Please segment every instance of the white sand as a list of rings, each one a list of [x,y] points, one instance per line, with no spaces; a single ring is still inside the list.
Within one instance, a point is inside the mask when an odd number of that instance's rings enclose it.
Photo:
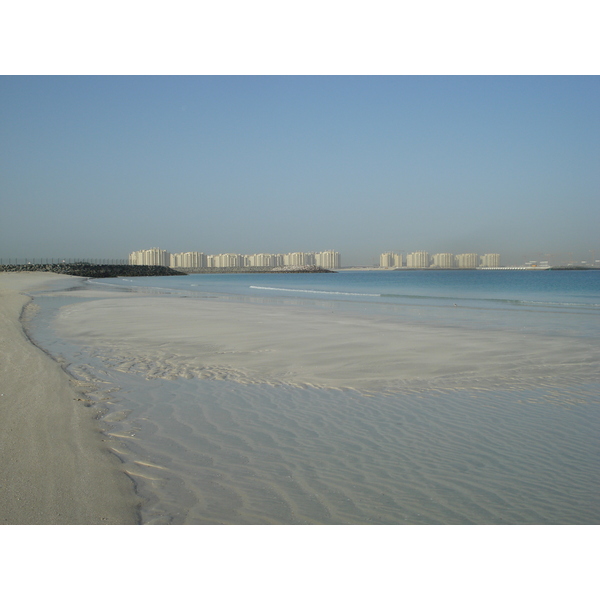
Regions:
[[[552,377],[592,375],[600,358],[598,346],[567,337],[527,334],[511,331],[492,331],[407,323],[399,317],[372,317],[334,314],[325,310],[185,298],[122,296],[117,299],[103,299],[64,307],[55,323],[60,335],[79,344],[90,346],[117,368],[142,372],[151,377],[188,377],[229,378],[244,382],[265,382],[378,391],[425,383],[439,386],[518,385],[541,382]]]
[[[60,336],[88,349],[90,374],[103,372],[93,355],[100,356],[108,367],[156,378],[198,377],[248,383],[288,383],[299,387],[354,388],[362,393],[296,389],[190,380],[140,382],[139,377],[110,371],[105,379],[125,393],[121,410],[106,416],[114,425],[108,438],[144,500],[141,515],[146,523],[597,523],[594,455],[587,450],[594,428],[581,421],[594,412],[574,410],[597,398],[599,352],[596,340],[509,330],[483,330],[468,326],[439,326],[431,322],[406,322],[401,312],[383,316],[367,316],[283,303],[277,305],[199,297],[190,298],[106,290],[98,285],[82,290],[56,293],[78,302],[63,306],[53,324]],[[86,377],[86,350],[74,359]],[[575,391],[581,381],[591,384],[584,390]],[[365,394],[389,389],[391,394]]]
[[[85,407],[74,381],[45,353],[30,343],[19,322],[20,315],[29,298],[24,292],[73,284],[81,279],[62,275],[39,273],[0,273],[0,524],[124,524],[136,522],[136,500],[131,482],[121,470],[120,461],[105,448],[95,420],[93,407]]]

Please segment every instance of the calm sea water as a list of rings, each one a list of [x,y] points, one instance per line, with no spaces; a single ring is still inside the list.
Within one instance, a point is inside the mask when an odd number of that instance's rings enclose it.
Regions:
[[[501,309],[527,307],[600,311],[600,271],[559,271],[463,270],[417,271],[345,271],[329,274],[246,273],[234,274],[200,274],[181,277],[148,277],[133,279],[116,279],[96,280],[96,283],[156,290],[169,290],[185,293],[205,292],[256,297],[288,297],[336,300],[375,304],[445,306],[457,303],[466,306]]]
[[[427,389],[367,396],[351,391],[240,384],[232,381],[144,379],[140,374],[117,371],[94,353],[93,342],[83,349],[57,337],[51,326],[54,313],[69,302],[88,302],[90,298],[66,298],[40,294],[35,301],[42,308],[30,331],[40,345],[65,362],[73,375],[96,386],[87,396],[106,410],[103,422],[110,446],[122,459],[142,499],[142,518],[144,523],[227,524],[559,524],[600,524],[600,442],[597,433],[600,422],[600,385],[597,377],[536,387]],[[224,274],[92,281],[84,285],[89,290],[120,290],[125,294],[141,292],[160,295],[289,306],[291,318],[295,306],[370,316],[383,314],[407,321],[494,332],[509,330],[581,341],[589,345],[600,341],[600,271],[388,271],[327,274]]]

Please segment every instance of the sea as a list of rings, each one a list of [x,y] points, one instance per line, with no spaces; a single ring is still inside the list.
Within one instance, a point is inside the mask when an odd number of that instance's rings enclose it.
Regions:
[[[227,273],[164,277],[85,280],[69,292],[38,292],[23,318],[31,339],[56,359],[81,385],[83,400],[97,415],[109,448],[120,457],[140,499],[140,519],[143,524],[344,524],[349,525],[600,524],[600,270],[424,270],[374,271],[345,270],[335,273]],[[420,327],[440,327],[446,331],[486,333],[490,339],[505,333],[586,349],[580,358],[565,356],[561,370],[553,363],[535,365],[537,376],[521,386],[513,377],[487,386],[485,378],[466,383],[459,380],[378,392],[266,382],[246,383],[227,378],[163,377],[115,368],[109,359],[95,352],[93,339],[82,345],[61,337],[55,325],[57,316],[72,304],[92,301],[108,291],[126,296],[185,298],[201,306],[204,301],[284,307],[292,319],[296,310],[368,319],[376,317]]]

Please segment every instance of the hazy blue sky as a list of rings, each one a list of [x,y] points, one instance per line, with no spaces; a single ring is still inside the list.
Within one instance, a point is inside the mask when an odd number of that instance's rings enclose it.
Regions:
[[[369,264],[384,251],[499,252],[507,264],[548,253],[600,259],[600,77],[307,76],[27,77],[2,76],[0,82],[0,258],[79,257],[126,258],[130,251],[158,246],[173,252],[196,250],[211,254],[339,250],[344,265]]]

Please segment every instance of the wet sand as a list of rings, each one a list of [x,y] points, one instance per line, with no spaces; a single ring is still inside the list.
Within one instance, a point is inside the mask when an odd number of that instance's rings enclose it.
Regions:
[[[304,389],[288,386],[245,385],[230,381],[152,380],[140,384],[135,376],[124,374],[117,377],[122,400],[112,415],[111,445],[123,460],[125,469],[136,479],[141,497],[143,522],[150,524],[527,524],[600,524],[596,425],[600,409],[586,402],[595,398],[593,389],[583,387],[568,398],[573,404],[568,408],[550,394],[532,390],[524,395],[509,391],[413,393],[396,396],[363,396],[349,391]]]
[[[389,316],[363,316],[303,307],[217,300],[209,297],[185,298],[87,289],[58,294],[74,301],[60,308],[51,328],[75,350],[70,371],[80,381],[106,387],[113,404],[104,420],[109,447],[122,458],[124,470],[136,481],[145,524],[600,524],[598,498],[598,347],[597,340],[508,329],[491,332],[475,328],[411,322]]]
[[[1,273],[0,278],[0,494],[0,524],[132,524],[138,521],[138,504],[132,480],[125,474],[118,458],[105,447],[96,421],[94,407],[86,406],[85,397],[78,388],[78,382],[68,376],[57,362],[29,341],[19,320],[24,307],[30,300],[27,291],[68,287],[82,279],[73,277],[41,273]]]
[[[600,347],[595,340],[559,335],[524,333],[519,330],[488,330],[423,322],[409,323],[401,317],[347,314],[323,309],[224,301],[207,298],[179,298],[121,294],[62,307],[54,325],[59,335],[79,345],[93,348],[96,354],[105,356],[113,368],[141,373],[147,377],[229,379],[244,383],[288,384],[297,386],[357,390],[363,392],[395,391],[422,385],[429,388],[544,385],[556,380],[579,381],[582,377],[595,376],[600,359]]]

